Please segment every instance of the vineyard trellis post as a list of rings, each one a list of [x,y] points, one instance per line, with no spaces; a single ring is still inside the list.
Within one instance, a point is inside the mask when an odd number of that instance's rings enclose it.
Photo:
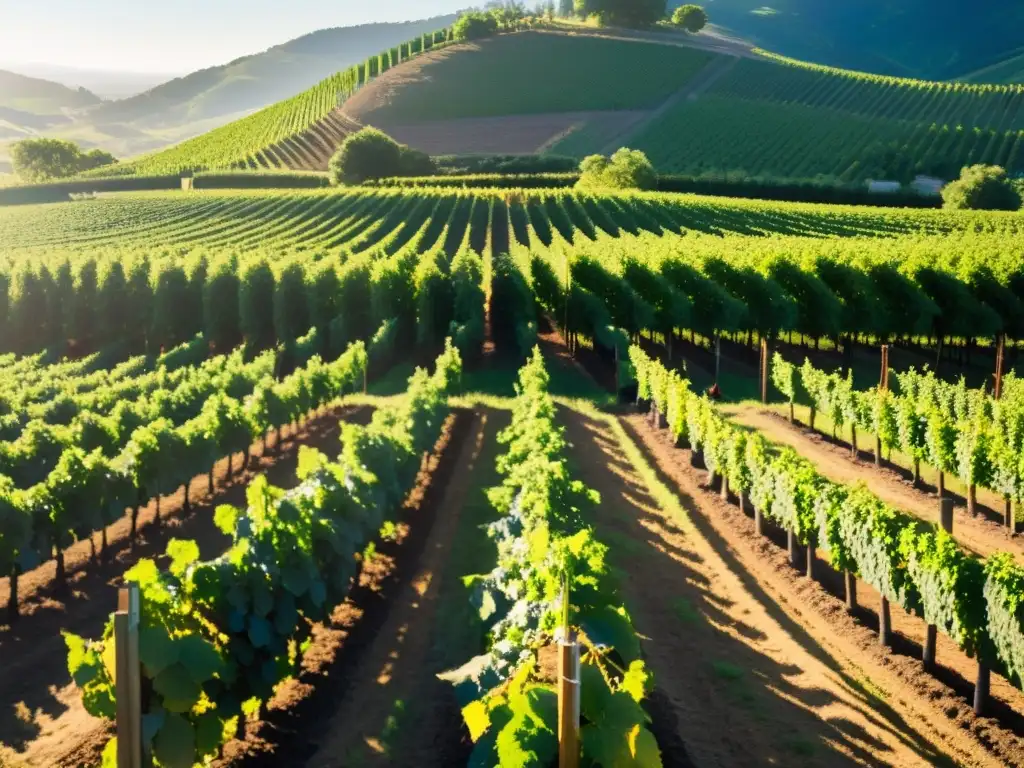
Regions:
[[[139,656],[139,630],[141,614],[141,599],[138,585],[132,584],[118,590],[118,608],[114,618],[117,718],[116,724],[117,740],[117,768],[143,768],[141,702],[141,670]]]
[[[1005,333],[1000,333],[998,337],[996,355],[996,364],[994,390],[994,399],[999,400],[1001,396],[1004,361],[1005,343]]]
[[[760,380],[761,400],[763,404],[767,404],[769,366],[768,349],[767,339],[762,335],[761,340]]]
[[[889,345],[883,344],[881,347],[881,368],[879,389],[884,392],[889,390]]]
[[[558,659],[557,672],[558,716],[559,768],[578,768],[580,753],[580,643],[569,622],[571,577],[568,567],[562,575],[562,616],[557,639]]]

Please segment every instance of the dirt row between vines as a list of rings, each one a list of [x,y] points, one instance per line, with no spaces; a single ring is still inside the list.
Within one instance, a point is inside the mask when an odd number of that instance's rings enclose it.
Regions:
[[[934,523],[940,518],[938,497],[921,488],[915,488],[907,473],[890,465],[876,467],[870,457],[862,453],[854,460],[850,447],[799,424],[790,424],[783,416],[756,405],[723,406],[723,412],[738,424],[755,429],[774,442],[792,447],[802,456],[813,463],[820,473],[836,482],[848,484],[864,482],[872,492],[884,501],[923,520]],[[993,503],[989,503],[989,516],[972,516],[967,513],[965,500],[959,496],[954,511],[953,536],[967,549],[985,558],[998,551],[1012,552],[1019,558],[1024,555],[1024,537],[1009,537],[1005,526],[990,518],[996,516],[991,510]],[[991,502],[995,499],[995,494],[978,491],[980,496]]]
[[[213,525],[213,512],[220,504],[244,505],[246,488],[255,475],[264,473],[273,484],[293,485],[299,446],[307,445],[331,455],[338,453],[341,421],[366,423],[372,412],[369,408],[331,408],[296,428],[283,428],[281,449],[272,441],[265,455],[261,443],[253,445],[251,467],[241,472],[241,453],[233,457],[233,473],[229,478],[227,457],[214,466],[214,494],[207,494],[208,475],[199,475],[190,482],[192,511],[185,514],[183,488],[161,500],[161,526],[155,525],[156,502],[140,511],[138,540],[134,550],[129,543],[130,519],[126,516],[107,528],[110,562],[92,563],[88,539],[77,543],[65,551],[69,589],[62,593],[55,581],[55,562],[49,561],[19,579],[19,603],[23,615],[13,627],[0,624],[0,658],[4,659],[0,682],[0,766],[5,746],[14,757],[32,766],[77,765],[73,756],[83,750],[88,753],[107,738],[105,726],[85,712],[67,671],[65,643],[60,632],[67,631],[87,637],[99,637],[116,604],[116,595],[124,573],[142,558],[155,558],[160,563],[168,541],[174,538],[196,540],[204,559],[218,556],[231,542]],[[0,605],[5,605],[9,589],[8,579],[0,580]]]
[[[1024,766],[1024,694],[993,674],[989,717],[975,717],[970,705],[976,664],[940,633],[936,677],[923,672],[920,660],[925,623],[896,609],[892,610],[893,648],[883,648],[877,641],[877,593],[861,581],[858,585],[860,606],[852,617],[841,602],[842,583],[822,560],[816,563],[817,581],[809,581],[789,565],[782,531],[770,525],[766,538],[754,535],[752,518],[704,486],[706,472],[692,467],[690,452],[675,448],[664,430],[654,430],[642,415],[625,415],[619,422],[654,466],[662,482],[674,491],[686,513],[682,519],[669,520],[632,488],[620,492],[635,511],[616,524],[643,542],[642,555],[628,559],[628,578],[642,598],[631,603],[641,632],[650,636],[667,669],[683,672],[676,699],[681,724],[691,717],[705,727],[686,743],[697,756],[703,743],[710,759],[698,763],[729,765],[763,765],[771,761],[783,765],[929,765]],[[655,621],[676,621],[674,634],[655,623],[655,635],[643,619],[649,607]],[[713,739],[716,719],[729,724],[730,737],[719,745]]]

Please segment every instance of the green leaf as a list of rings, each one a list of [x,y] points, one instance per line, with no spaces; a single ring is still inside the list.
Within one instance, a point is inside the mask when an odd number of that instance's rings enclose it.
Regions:
[[[166,720],[167,715],[166,710],[162,709],[142,715],[142,732],[141,736],[144,748],[148,748],[159,731],[163,726]]]
[[[169,713],[163,726],[157,734],[154,740],[154,755],[164,768],[192,768],[196,760],[196,735],[194,727],[182,716]]]
[[[289,566],[282,571],[282,584],[286,590],[296,597],[300,597],[306,593],[310,586],[310,581],[308,573],[304,568],[295,566]]]
[[[587,663],[580,666],[580,699],[581,715],[590,721],[596,721],[601,718],[607,705],[611,698],[612,692],[601,671],[596,664]]]
[[[136,565],[127,571],[124,575],[124,581],[137,584],[143,588],[154,583],[158,582],[160,575],[159,569],[154,561],[149,559],[145,559],[139,561]]]
[[[481,605],[479,611],[480,619],[485,622],[496,612],[496,604],[493,595],[490,590],[484,590],[481,599]]]
[[[224,723],[215,712],[207,712],[194,719],[195,728],[196,750],[200,758],[215,753],[224,741]]]
[[[201,685],[214,677],[222,668],[223,664],[220,656],[212,645],[198,635],[188,635],[177,639],[179,662],[187,671],[189,675],[194,682]]]
[[[216,508],[214,516],[214,522],[217,528],[222,531],[225,535],[232,536],[234,535],[239,514],[239,510],[233,506],[229,505],[221,505]]]
[[[170,712],[183,713],[189,712],[199,700],[201,695],[201,688],[190,676],[187,669],[180,664],[175,663],[153,679],[153,687],[163,698],[164,707]]]
[[[639,704],[643,699],[653,683],[652,676],[646,669],[643,661],[637,660],[631,663],[627,672],[619,686],[619,690],[626,692]]]
[[[139,657],[149,677],[155,677],[159,675],[166,669],[178,661],[178,647],[174,640],[169,636],[167,628],[163,626],[150,626],[142,629],[139,634]]]
[[[254,648],[262,648],[267,647],[270,643],[272,635],[272,629],[270,623],[266,620],[257,616],[249,616],[249,624],[248,637]]]
[[[580,620],[581,625],[588,638],[595,644],[613,647],[628,664],[640,658],[640,644],[634,628],[623,609],[606,605],[582,616]]]
[[[487,705],[481,700],[477,700],[462,708],[462,716],[469,730],[472,741],[476,743],[487,730],[491,724]]]
[[[168,544],[166,553],[171,562],[169,568],[172,574],[179,577],[185,574],[188,567],[199,560],[200,554],[198,545],[194,541],[173,539]]]

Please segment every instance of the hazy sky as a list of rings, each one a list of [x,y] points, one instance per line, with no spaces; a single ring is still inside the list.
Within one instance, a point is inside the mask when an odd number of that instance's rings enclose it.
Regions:
[[[226,62],[319,29],[372,22],[423,19],[476,4],[473,0],[169,0],[0,0],[0,59],[7,63],[32,62],[92,69],[138,72],[181,73]]]

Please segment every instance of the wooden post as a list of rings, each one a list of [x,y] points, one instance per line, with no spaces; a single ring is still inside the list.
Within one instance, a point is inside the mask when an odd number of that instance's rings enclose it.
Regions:
[[[947,534],[952,534],[953,528],[953,507],[954,509],[953,499],[944,497],[940,499],[940,526]]]
[[[797,570],[800,566],[800,562],[798,545],[795,533],[791,530],[787,530],[787,543],[791,566]]]
[[[998,336],[996,356],[995,385],[994,383],[994,399],[999,400],[1001,396],[1004,357],[1005,334],[1001,333]]]
[[[847,611],[851,613],[855,611],[857,607],[857,586],[856,575],[847,569],[844,573],[845,589],[846,605]]]
[[[721,347],[721,334],[716,332],[715,343],[715,373],[714,382],[717,387],[719,385],[720,375]]]
[[[978,717],[984,714],[989,694],[990,684],[990,671],[984,662],[979,659],[977,666],[977,674],[974,698],[974,712]]]
[[[883,391],[888,391],[889,360],[889,345],[881,345],[881,367],[879,388]]]
[[[580,725],[580,661],[579,644],[572,636],[568,639],[563,637],[558,642],[559,655],[558,668],[558,710],[559,768],[578,768],[580,755],[579,729]]]
[[[763,536],[763,515],[759,506],[755,506],[754,513],[755,532],[757,536]]]
[[[883,595],[880,602],[879,619],[879,643],[887,647],[891,645],[892,636],[890,604],[888,599]]]
[[[117,611],[115,615],[114,638],[115,643],[117,719],[116,725],[117,739],[117,768],[142,768],[141,727],[141,668],[139,658],[140,593],[137,585],[131,584],[119,590]]]
[[[923,651],[923,666],[926,671],[933,672],[935,668],[937,633],[937,627],[931,624],[927,626],[926,642]]]
[[[761,383],[761,399],[763,404],[767,404],[768,382],[768,346],[766,337],[761,337],[761,364],[760,369]]]

